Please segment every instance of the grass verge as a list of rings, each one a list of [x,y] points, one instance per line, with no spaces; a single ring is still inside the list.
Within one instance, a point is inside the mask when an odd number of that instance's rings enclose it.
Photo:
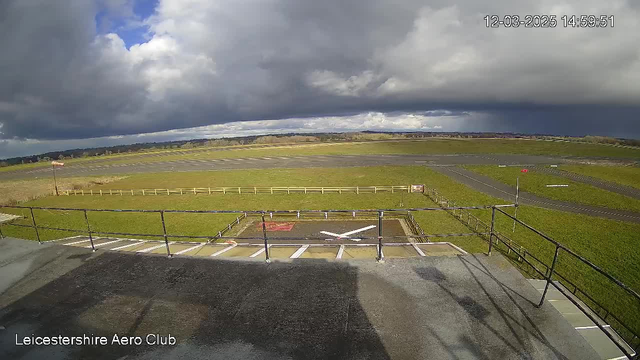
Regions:
[[[640,167],[632,166],[607,166],[585,165],[565,165],[561,167],[563,170],[604,180],[640,189]]]

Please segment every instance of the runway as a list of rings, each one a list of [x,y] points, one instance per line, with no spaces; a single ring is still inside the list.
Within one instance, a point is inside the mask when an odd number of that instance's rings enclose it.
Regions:
[[[569,158],[528,155],[442,154],[432,155],[335,155],[252,157],[229,159],[176,160],[172,161],[146,162],[141,161],[123,164],[71,164],[57,170],[57,174],[62,177],[81,176],[113,175],[143,173],[204,171],[215,170],[265,169],[274,168],[300,168],[347,167],[393,165],[427,165],[432,166],[497,164],[516,165],[557,164],[571,162]],[[0,180],[9,180],[32,179],[50,175],[51,170],[49,166],[41,168],[20,170],[0,173]]]

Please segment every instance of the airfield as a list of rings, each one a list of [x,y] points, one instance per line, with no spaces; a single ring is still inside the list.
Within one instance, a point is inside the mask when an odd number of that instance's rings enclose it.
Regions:
[[[178,347],[112,348],[113,354],[135,358],[451,358],[614,359],[637,351],[640,304],[633,294],[640,286],[636,254],[631,250],[640,230],[640,189],[634,187],[634,165],[639,158],[633,149],[583,148],[553,144],[516,154],[492,154],[487,147],[478,153],[414,153],[413,142],[388,143],[358,146],[354,145],[246,148],[126,155],[71,161],[56,174],[73,184],[74,178],[96,179],[84,187],[61,189],[61,196],[46,196],[0,210],[18,217],[0,227],[3,235],[1,267],[4,274],[12,273],[2,283],[0,321],[7,330],[41,334],[83,332],[136,335],[154,331],[176,334]],[[50,167],[20,166],[0,171],[0,181],[27,183],[52,176]],[[53,358],[114,357],[91,347],[61,350]],[[13,349],[3,329],[2,354],[16,359],[36,356],[41,349]],[[617,183],[599,174],[618,171],[629,175]],[[522,180],[516,215],[514,173]],[[594,163],[592,177],[572,169]],[[556,268],[553,250],[555,240],[563,246]],[[544,291],[548,272],[554,273],[548,294]],[[544,184],[567,184],[568,188],[546,189]],[[548,296],[540,308],[536,307],[543,293]],[[604,274],[629,286],[621,288]],[[468,149],[485,143],[465,142]],[[412,185],[424,185],[424,191],[416,191]],[[567,150],[551,156],[554,148]]]

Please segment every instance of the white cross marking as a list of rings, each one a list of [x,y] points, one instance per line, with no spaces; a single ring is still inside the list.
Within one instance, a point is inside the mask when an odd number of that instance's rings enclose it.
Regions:
[[[362,228],[343,233],[344,234],[338,234],[326,231],[320,231],[320,233],[327,235],[333,236],[337,239],[347,239],[358,242],[362,240],[363,239],[352,238],[351,239],[349,235],[350,235],[364,231],[371,229],[376,227],[376,225],[371,225]],[[326,239],[329,240],[335,240],[333,239]]]

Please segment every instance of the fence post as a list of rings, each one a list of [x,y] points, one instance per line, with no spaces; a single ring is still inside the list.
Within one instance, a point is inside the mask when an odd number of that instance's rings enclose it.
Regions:
[[[102,197],[103,193],[102,195],[102,190],[100,190],[100,194]]]
[[[211,189],[209,186],[208,191],[209,196],[211,193]]]
[[[30,211],[32,219],[33,226],[36,233],[37,239],[40,245],[41,244],[42,244],[37,227],[36,220],[35,222],[35,217],[33,212],[33,208],[31,207],[30,206]]]
[[[257,189],[258,188],[254,187],[254,194],[257,194]]]
[[[238,187],[238,193],[241,194],[241,187]]]
[[[383,218],[384,212],[379,210],[378,215],[379,219],[378,220],[378,256],[377,260],[380,261],[378,262],[383,261],[383,255],[382,248],[383,244],[382,243]]]
[[[132,188],[131,193],[132,197],[134,195],[134,191]]]
[[[542,306],[552,279],[553,274],[557,260],[559,252],[560,247],[557,244],[556,247],[554,257],[547,280],[544,291],[541,298],[540,303],[538,304],[538,308]]]
[[[167,253],[169,258],[173,257],[171,256],[168,240],[164,216],[164,211],[162,210],[160,211],[161,217],[163,230],[163,234],[165,242]]]
[[[91,245],[93,253],[94,252],[96,251],[92,236],[92,234],[88,218],[87,211],[85,210],[83,210],[86,223],[88,231],[89,238]]]
[[[359,188],[357,185],[356,190],[356,194],[359,194]]]
[[[267,235],[266,228],[264,212],[263,211],[261,215],[262,223],[262,227],[264,243],[265,253],[265,259],[267,263],[270,263],[269,252]]]
[[[492,207],[492,211],[491,228],[490,232],[489,247],[488,254],[490,257],[492,249],[493,245],[493,240],[495,224],[495,207]]]

